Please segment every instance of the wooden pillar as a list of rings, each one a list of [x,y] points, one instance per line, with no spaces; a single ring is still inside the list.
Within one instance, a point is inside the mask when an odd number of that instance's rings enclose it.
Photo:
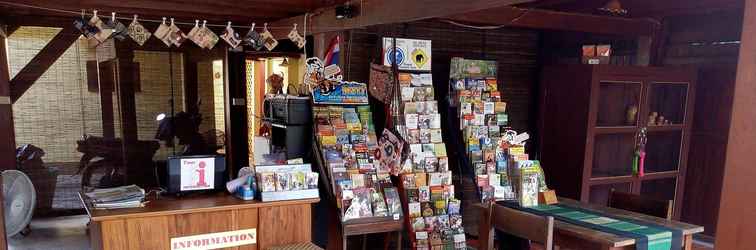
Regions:
[[[132,184],[139,184],[146,179],[142,177],[148,167],[140,166],[136,156],[136,151],[141,150],[137,148],[138,136],[138,127],[136,113],[135,87],[133,70],[134,64],[133,60],[134,56],[134,51],[130,48],[123,47],[119,46],[120,43],[116,43],[116,48],[117,62],[115,67],[117,80],[115,87],[119,102],[119,108],[124,165],[126,174],[126,182]]]
[[[13,118],[12,109],[12,101],[10,95],[10,87],[9,64],[6,52],[6,38],[1,36],[0,37],[0,138],[8,138],[0,140],[0,170],[11,169],[15,169],[15,139]]]
[[[756,97],[756,55],[752,52],[756,50],[756,0],[746,0],[745,5],[738,66],[734,93],[733,104],[725,164],[722,193],[720,205],[715,246],[719,249],[737,250],[753,249],[753,237],[756,233],[756,173],[754,148],[756,148]]]
[[[0,138],[5,138],[0,140],[0,170],[11,169],[15,169],[15,140],[14,127],[10,94],[10,82],[8,58],[6,52],[6,38],[0,35]],[[0,206],[0,250],[7,249],[3,206]],[[0,191],[0,202],[4,200]],[[0,186],[2,186],[2,178],[0,178]]]

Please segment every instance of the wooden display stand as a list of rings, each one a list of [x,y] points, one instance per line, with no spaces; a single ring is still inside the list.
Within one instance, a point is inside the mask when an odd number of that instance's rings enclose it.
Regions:
[[[266,249],[277,246],[299,243],[311,243],[311,204],[319,202],[319,199],[309,199],[273,202],[244,201],[227,194],[199,195],[195,197],[181,198],[165,197],[147,203],[145,207],[113,210],[93,210],[90,203],[85,201],[85,207],[91,219],[90,228],[92,249],[171,249],[172,238],[249,229],[256,229],[256,244],[243,245],[225,249]]]
[[[329,215],[329,243],[326,249],[352,249],[355,247],[347,247],[347,240],[348,236],[354,236],[381,233],[385,233],[386,239],[383,249],[388,249],[391,232],[397,234],[397,249],[402,249],[402,242],[403,222],[401,219],[397,220],[390,216],[382,217],[375,217],[355,219],[343,221],[341,211],[336,205],[335,182],[330,178],[331,174],[330,170],[325,167],[325,162],[320,147],[320,143],[317,138],[313,138],[313,148],[314,156],[318,170],[323,181],[327,183],[326,187],[328,194],[329,203],[333,204],[334,212]]]

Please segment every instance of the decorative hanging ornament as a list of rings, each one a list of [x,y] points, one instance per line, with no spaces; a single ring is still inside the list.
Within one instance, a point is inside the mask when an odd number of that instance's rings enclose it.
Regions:
[[[252,23],[252,25],[250,29],[243,39],[244,43],[258,51],[262,48],[263,48],[263,43],[262,38],[260,34],[254,30],[255,28],[255,23]]]
[[[138,16],[136,15],[135,14],[133,20],[127,29],[128,36],[140,46],[143,46],[146,41],[150,38],[152,34],[143,26],[137,20]]]
[[[125,25],[120,22],[116,19],[116,14],[117,13],[113,12],[111,14],[111,18],[105,26],[107,29],[111,29],[113,32],[111,36],[116,39],[120,41],[122,41],[126,38],[127,34],[127,29]]]
[[[160,39],[165,44],[169,47],[173,44],[172,43],[169,38],[168,36],[170,31],[170,27],[166,23],[166,19],[167,18],[163,17],[162,22],[158,27],[153,33],[154,34],[156,38]]]
[[[267,27],[267,23],[265,23],[263,32],[261,34],[261,38],[263,42],[263,45],[270,51],[272,51],[278,44],[278,42],[274,37],[268,30]]]
[[[227,42],[231,47],[235,49],[236,48],[240,45],[241,41],[239,34],[235,32],[232,26],[231,27],[231,22],[228,22],[226,28],[224,32],[221,36],[221,38]]]
[[[174,22],[174,18],[171,18],[171,24],[169,27],[168,39],[169,39],[171,43],[178,47],[180,47],[182,43],[186,40],[186,36]]]
[[[288,35],[288,37],[292,42],[296,43],[297,47],[301,49],[304,48],[306,41],[298,32],[297,29],[297,23],[294,23],[294,27],[293,28]]]
[[[104,23],[97,15],[97,10],[93,10],[93,17],[89,20],[89,24],[93,26],[98,28],[99,31],[95,34],[94,34],[93,38],[99,43],[101,43],[108,39],[113,32],[113,30],[111,29],[105,28],[105,24]]]
[[[81,17],[75,20],[74,21],[74,26],[80,31],[82,35],[89,39],[95,37],[93,36],[99,32],[99,31],[97,27],[90,25],[88,20],[86,19],[84,10],[82,10],[81,15]]]
[[[202,46],[198,39],[196,38],[198,38],[197,34],[199,33],[201,29],[199,25],[199,20],[195,20],[195,25],[190,31],[187,35],[187,38],[193,42],[197,45],[202,48]]]
[[[211,30],[206,26],[206,20],[203,20],[203,24],[200,31],[199,31],[198,35],[201,36],[201,42],[202,46],[201,47],[208,49],[213,49],[213,48],[217,43],[219,39],[219,37]]]

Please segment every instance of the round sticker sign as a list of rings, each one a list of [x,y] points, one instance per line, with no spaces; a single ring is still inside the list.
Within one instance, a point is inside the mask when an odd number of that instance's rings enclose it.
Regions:
[[[404,61],[405,55],[404,56],[404,51],[400,48],[396,48],[396,53],[392,53],[394,54],[394,57],[391,56],[393,49],[389,49],[386,54],[385,56],[388,60],[389,63],[392,64],[394,63],[394,58],[396,58],[396,63],[397,65],[401,65]]]

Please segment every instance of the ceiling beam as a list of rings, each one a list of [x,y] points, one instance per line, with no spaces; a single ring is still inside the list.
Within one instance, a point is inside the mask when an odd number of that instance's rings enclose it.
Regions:
[[[57,60],[80,36],[80,32],[72,25],[66,25],[28,64],[21,69],[11,81],[10,91],[12,102],[15,103]]]
[[[308,34],[323,33],[364,27],[374,25],[408,22],[431,18],[444,17],[461,13],[471,12],[534,1],[534,0],[449,0],[444,1],[432,0],[363,0],[356,6],[359,10],[359,15],[353,18],[340,20],[336,19],[335,7],[329,7],[317,10],[313,14],[308,16],[307,30]],[[294,24],[298,25],[298,30],[303,31],[305,15],[300,15],[273,22],[269,25],[276,27],[290,27]],[[290,29],[271,30],[275,37],[286,37]]]
[[[495,8],[455,15],[446,17],[446,19],[457,22],[470,24],[489,25],[500,25],[514,27],[581,32],[616,35],[633,36],[652,36],[656,30],[660,27],[659,23],[650,19],[635,19],[572,13],[533,9],[526,9],[508,6]]]

